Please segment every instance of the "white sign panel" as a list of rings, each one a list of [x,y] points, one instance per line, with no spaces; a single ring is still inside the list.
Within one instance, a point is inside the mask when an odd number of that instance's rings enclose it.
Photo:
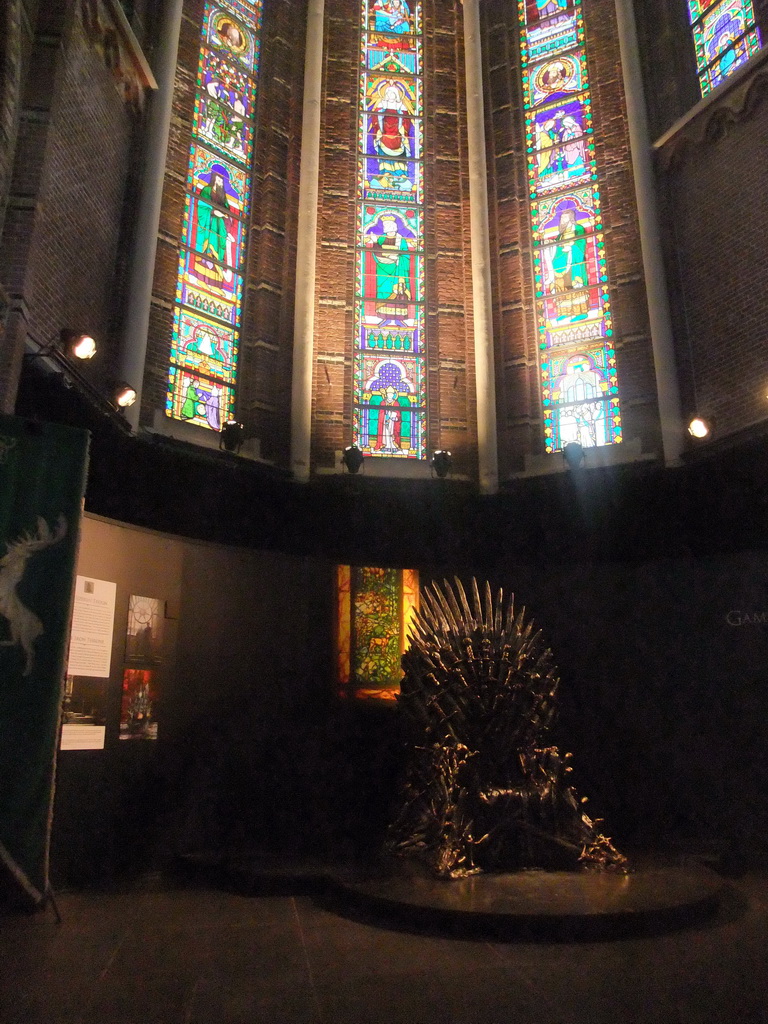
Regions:
[[[77,575],[71,632],[67,671],[69,675],[99,678],[109,678],[110,669],[116,598],[116,583],[84,577]]]

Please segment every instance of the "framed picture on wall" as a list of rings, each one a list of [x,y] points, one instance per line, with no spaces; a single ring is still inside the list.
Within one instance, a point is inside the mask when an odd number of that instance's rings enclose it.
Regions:
[[[119,732],[120,740],[157,740],[157,723],[158,691],[156,675],[153,670],[125,667],[123,675],[120,726]]]
[[[164,602],[159,599],[135,595],[131,595],[129,601],[125,661],[126,665],[149,667],[159,664],[162,659],[163,623]]]

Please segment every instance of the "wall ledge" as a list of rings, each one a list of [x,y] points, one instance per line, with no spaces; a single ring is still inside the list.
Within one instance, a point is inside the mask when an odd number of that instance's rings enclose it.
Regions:
[[[156,90],[158,86],[149,64],[118,0],[80,0],[79,5],[80,18],[86,37],[92,46],[100,52],[107,68],[112,72],[118,90],[127,104],[137,109],[142,109],[147,92]]]
[[[683,158],[688,147],[696,147],[719,140],[732,125],[749,118],[768,94],[768,45],[694,106],[653,143],[653,149],[665,170],[674,162]]]

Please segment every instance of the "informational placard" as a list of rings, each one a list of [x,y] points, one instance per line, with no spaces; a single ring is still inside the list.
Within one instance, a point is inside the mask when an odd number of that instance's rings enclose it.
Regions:
[[[109,678],[110,671],[116,597],[116,583],[77,575],[67,672],[71,676],[87,676],[93,678]]]

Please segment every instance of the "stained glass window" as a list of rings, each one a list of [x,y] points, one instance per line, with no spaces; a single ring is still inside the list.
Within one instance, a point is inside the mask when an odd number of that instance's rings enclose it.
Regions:
[[[261,0],[221,0],[205,3],[199,60],[176,295],[166,407],[169,416],[217,431],[233,415],[243,296],[250,193],[261,12]]]
[[[418,607],[419,593],[418,571],[409,570],[339,566],[337,572],[337,677],[342,694],[367,699],[395,700],[402,676],[401,657],[406,647],[408,630],[412,615]]]
[[[761,48],[760,34],[756,26],[752,0],[688,0],[688,10],[692,27],[698,72],[702,97],[718,85]]]
[[[423,112],[421,4],[407,0],[362,0],[362,19],[358,119],[357,220],[354,359],[354,441],[366,455],[424,458],[426,442],[426,385],[424,335]]]
[[[607,272],[582,7],[582,0],[518,0],[530,207],[534,247],[534,265],[545,443],[547,452],[559,451],[571,441],[592,447],[622,442],[622,433],[610,297]]]

